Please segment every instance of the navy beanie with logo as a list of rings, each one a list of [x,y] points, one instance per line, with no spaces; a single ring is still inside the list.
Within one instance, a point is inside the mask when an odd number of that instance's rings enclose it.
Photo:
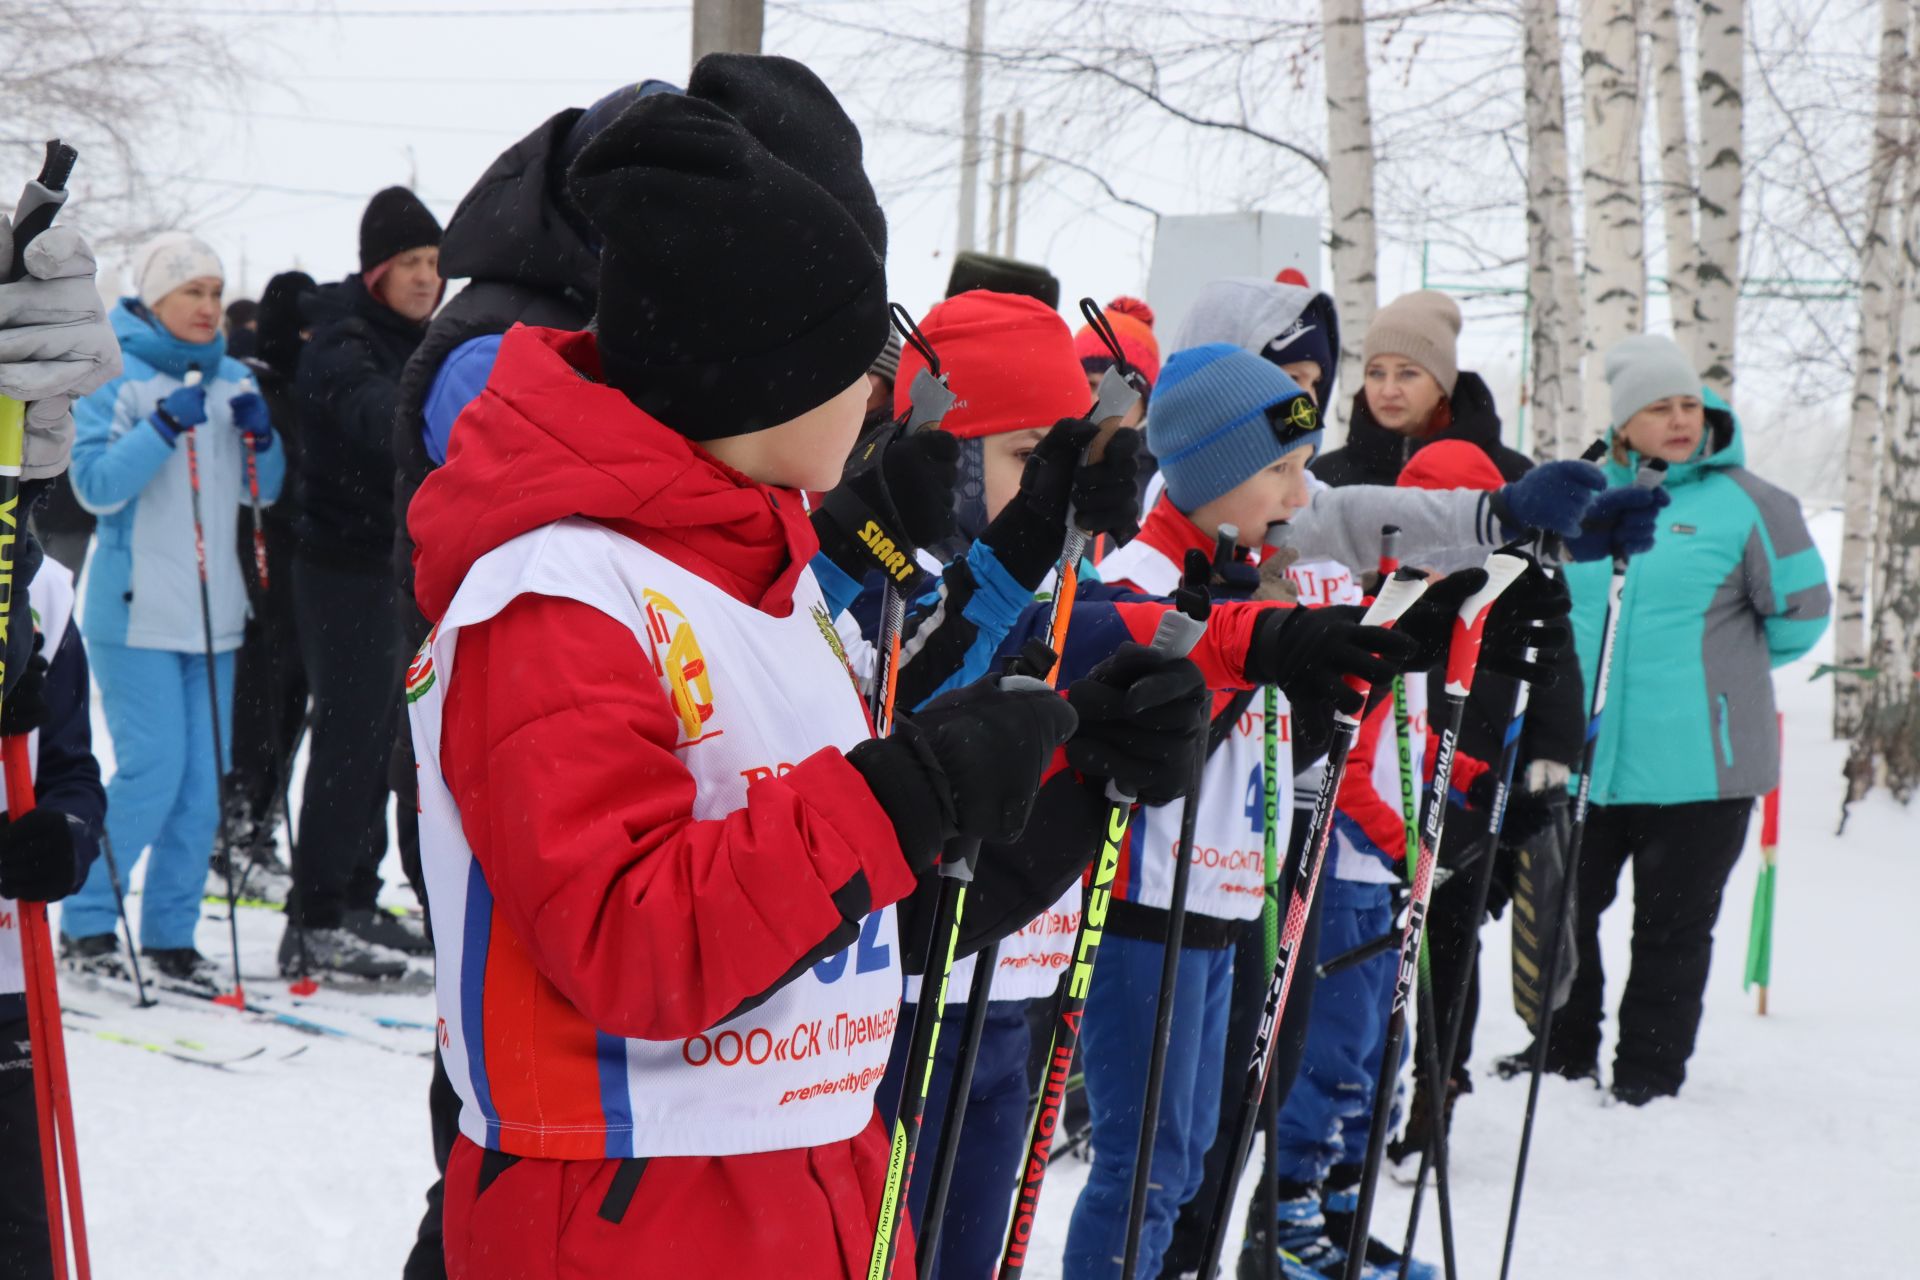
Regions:
[[[1273,362],[1226,343],[1212,343],[1174,353],[1161,371],[1148,424],[1148,443],[1165,478],[1168,496],[1178,509],[1188,514],[1298,449],[1318,447],[1322,439],[1321,419],[1312,399]]]

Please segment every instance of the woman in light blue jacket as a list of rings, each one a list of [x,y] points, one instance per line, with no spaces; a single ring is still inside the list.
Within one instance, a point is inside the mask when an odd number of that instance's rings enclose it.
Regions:
[[[100,519],[86,571],[81,621],[118,765],[108,788],[108,834],[129,871],[144,849],[151,849],[142,899],[141,946],[153,967],[173,978],[213,985],[218,971],[194,947],[194,933],[218,820],[220,763],[214,757],[206,651],[211,648],[223,743],[230,740],[233,652],[240,645],[248,606],[235,538],[239,505],[250,500],[245,464],[252,453],[263,504],[278,497],[286,465],[268,414],[245,366],[227,356],[219,328],[224,273],[216,254],[197,238],[176,231],[145,245],[134,261],[135,296],[121,299],[110,318],[124,357],[124,373],[76,405],[72,481],[78,501]],[[75,963],[110,973],[119,971],[113,890],[102,861],[62,912],[63,949]],[[211,623],[202,618],[187,438],[196,460]]]

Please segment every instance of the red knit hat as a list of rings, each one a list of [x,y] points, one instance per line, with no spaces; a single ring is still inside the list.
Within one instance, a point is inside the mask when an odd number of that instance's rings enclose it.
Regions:
[[[1154,313],[1145,301],[1122,295],[1109,303],[1103,313],[1114,332],[1129,363],[1143,374],[1150,389],[1157,381],[1161,362],[1159,347],[1153,329]],[[1075,354],[1081,358],[1111,358],[1111,352],[1100,336],[1089,326],[1083,326],[1074,336]]]
[[[1031,428],[1050,427],[1059,419],[1084,415],[1092,403],[1086,377],[1077,360],[1070,330],[1058,313],[1035,298],[980,290],[963,293],[931,308],[918,325],[937,355],[957,400],[944,418],[943,428],[961,438],[976,438]],[[896,415],[907,411],[912,380],[926,362],[911,343],[902,352],[893,396]]]
[[[1506,481],[1487,454],[1475,444],[1461,440],[1440,440],[1419,449],[1401,471],[1396,483],[1400,487],[1440,490],[1455,489],[1495,490],[1501,487]]]

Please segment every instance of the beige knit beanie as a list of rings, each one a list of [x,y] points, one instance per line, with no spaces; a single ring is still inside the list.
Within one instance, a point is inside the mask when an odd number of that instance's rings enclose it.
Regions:
[[[1457,341],[1463,321],[1458,307],[1452,299],[1437,291],[1423,290],[1406,294],[1377,311],[1363,339],[1363,367],[1379,355],[1398,355],[1414,362],[1427,371],[1450,396],[1457,382]]]

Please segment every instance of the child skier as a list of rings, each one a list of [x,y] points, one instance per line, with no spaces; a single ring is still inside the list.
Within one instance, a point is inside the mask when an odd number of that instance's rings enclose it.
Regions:
[[[901,948],[892,910],[952,836],[1013,837],[1075,715],[1058,696],[976,684],[927,706],[886,741],[872,741],[809,561],[817,546],[797,491],[831,487],[861,424],[867,369],[886,338],[882,261],[859,216],[873,201],[853,144],[849,165],[783,163],[730,111],[693,95],[638,101],[582,152],[569,181],[603,243],[595,333],[515,328],[503,341],[487,388],[463,416],[446,465],[425,481],[410,511],[419,604],[436,625],[407,682],[420,785],[422,854],[437,919],[442,1054],[462,1102],[461,1132],[447,1171],[445,1243],[451,1277],[616,1272],[641,1257],[662,1275],[839,1277],[865,1274],[887,1153],[870,1100],[897,1022]],[[830,96],[786,104],[830,133],[853,128]],[[1068,876],[1094,852],[1090,843],[1049,854]],[[896,1275],[914,1273],[910,1241],[897,1254]]]
[[[49,558],[41,564],[30,585],[38,649],[0,711],[0,736],[31,735],[36,807],[29,815],[0,824],[0,1276],[8,1280],[46,1280],[53,1275],[37,1127],[46,1120],[36,1115],[16,901],[58,902],[79,888],[96,856],[106,807],[98,764],[91,752],[88,661],[73,623],[74,586],[71,572]]]

